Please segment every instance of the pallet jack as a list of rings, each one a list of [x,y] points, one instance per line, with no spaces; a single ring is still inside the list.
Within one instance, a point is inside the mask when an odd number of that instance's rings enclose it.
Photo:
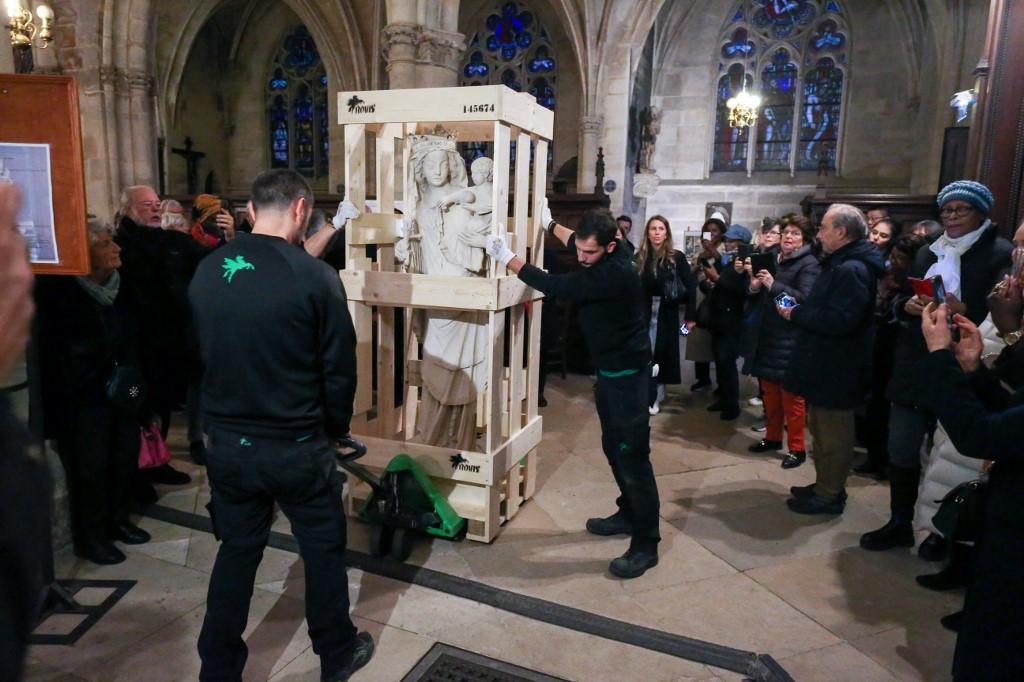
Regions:
[[[400,562],[407,560],[413,549],[416,535],[420,533],[454,540],[466,530],[466,520],[458,515],[421,466],[407,454],[395,455],[379,478],[355,461],[367,454],[366,445],[350,437],[338,440],[337,464],[344,470],[370,486],[372,493],[358,511],[359,517],[371,525],[370,554],[379,557],[387,555]]]

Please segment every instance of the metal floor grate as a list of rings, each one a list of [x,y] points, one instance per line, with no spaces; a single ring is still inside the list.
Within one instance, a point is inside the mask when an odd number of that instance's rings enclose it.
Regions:
[[[559,678],[550,676],[444,644],[436,643],[408,674],[403,678],[401,682],[567,682]]]

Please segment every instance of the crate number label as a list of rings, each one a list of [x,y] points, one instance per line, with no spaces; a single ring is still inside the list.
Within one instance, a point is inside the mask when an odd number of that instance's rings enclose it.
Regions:
[[[464,105],[463,108],[464,113],[480,113],[495,112],[495,105],[493,104],[480,104]]]

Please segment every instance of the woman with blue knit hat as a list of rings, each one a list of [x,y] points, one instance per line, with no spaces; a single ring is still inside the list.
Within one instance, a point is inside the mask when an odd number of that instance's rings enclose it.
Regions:
[[[960,180],[947,184],[936,197],[944,232],[930,245],[917,251],[910,277],[929,279],[941,275],[950,309],[969,318],[977,326],[988,314],[987,295],[1011,268],[1012,244],[998,235],[998,228],[988,218],[994,199],[989,187],[976,181]],[[928,355],[919,323],[922,312],[932,298],[915,295],[906,288],[894,301],[901,324],[894,352],[894,372],[886,393],[891,405],[889,441],[890,519],[886,525],[861,537],[861,548],[874,551],[913,546],[915,542],[912,522],[922,464],[919,450],[935,417],[915,404],[925,371],[923,359]],[[931,559],[941,558],[944,545],[937,535],[923,542],[919,553]]]

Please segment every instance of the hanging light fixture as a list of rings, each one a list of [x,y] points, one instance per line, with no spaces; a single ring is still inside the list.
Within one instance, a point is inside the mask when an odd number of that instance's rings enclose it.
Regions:
[[[726,105],[729,111],[728,123],[732,128],[752,127],[758,118],[758,110],[761,105],[761,98],[747,90],[746,71],[746,63],[739,64],[743,70],[741,77],[742,88],[740,92],[727,100]]]

